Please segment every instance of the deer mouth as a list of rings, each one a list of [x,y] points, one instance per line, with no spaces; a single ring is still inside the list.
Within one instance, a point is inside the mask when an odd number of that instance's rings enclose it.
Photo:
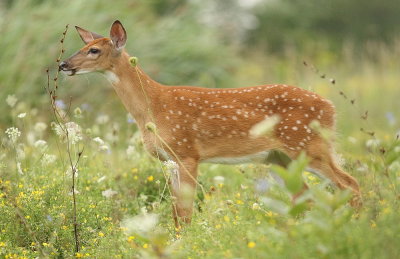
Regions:
[[[75,69],[60,68],[60,72],[61,71],[65,74],[69,76],[72,76],[76,74],[77,70],[74,68]]]

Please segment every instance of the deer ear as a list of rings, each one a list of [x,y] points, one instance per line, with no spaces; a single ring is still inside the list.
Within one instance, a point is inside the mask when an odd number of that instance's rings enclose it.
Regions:
[[[112,25],[110,31],[110,37],[116,49],[119,51],[124,47],[126,42],[127,38],[126,32],[124,28],[119,20],[116,20]]]
[[[76,29],[81,38],[85,44],[87,44],[94,40],[99,38],[103,38],[105,36],[99,35],[99,34],[88,31],[77,26],[75,26]]]

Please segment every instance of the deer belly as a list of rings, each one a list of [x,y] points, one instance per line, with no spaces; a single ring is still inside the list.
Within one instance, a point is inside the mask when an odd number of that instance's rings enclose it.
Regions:
[[[209,163],[230,164],[251,163],[262,163],[266,161],[270,152],[269,150],[256,153],[255,153],[242,156],[228,157],[214,157],[205,159],[200,162],[202,163]]]

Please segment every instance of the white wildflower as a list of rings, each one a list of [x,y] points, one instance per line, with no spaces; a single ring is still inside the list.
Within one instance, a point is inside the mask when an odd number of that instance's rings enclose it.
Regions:
[[[60,138],[64,140],[65,136],[64,130],[62,126],[54,122],[52,122],[52,125],[54,132],[55,130],[56,136],[57,134]]]
[[[139,199],[143,201],[146,201],[148,198],[148,196],[144,195],[146,194],[141,193]]]
[[[76,189],[74,189],[74,193],[76,194],[80,194],[80,192]],[[72,194],[72,191],[67,194],[71,196],[72,196],[73,192]]]
[[[349,142],[353,144],[354,144],[358,141],[357,140],[355,137],[349,136],[348,139]]]
[[[9,139],[14,143],[16,142],[21,135],[21,133],[18,128],[14,127],[9,127],[11,128],[6,129],[5,133],[7,134]]]
[[[37,122],[34,126],[34,130],[39,133],[40,133],[46,130],[47,126],[45,123],[41,122]]]
[[[26,113],[21,113],[16,116],[19,118],[25,118],[26,117]]]
[[[49,165],[55,162],[57,158],[55,155],[48,154],[44,154],[41,160],[42,165],[44,166]]]
[[[72,176],[72,173],[71,168],[67,168],[69,169],[66,171],[66,175],[70,177]],[[76,179],[79,175],[79,172],[77,168],[73,167],[73,171],[75,171],[75,177]]]
[[[117,135],[115,130],[111,131],[113,132],[108,132],[105,136],[105,138],[108,142],[113,143],[114,143],[118,142],[119,138],[118,133]]]
[[[215,185],[223,184],[225,180],[226,179],[222,176],[215,176],[213,179]]]
[[[171,171],[175,171],[179,169],[179,165],[174,161],[173,160],[169,160],[164,162],[164,166],[171,172]]]
[[[145,235],[154,229],[158,222],[158,218],[159,218],[157,214],[149,213],[144,213],[133,217],[124,219],[121,223],[121,227],[122,227],[126,230],[127,234],[132,234],[136,233],[141,235]]]
[[[109,150],[109,146],[107,145],[102,145],[98,148],[102,151],[106,151]]]
[[[8,95],[6,99],[7,104],[11,107],[14,107],[18,100],[15,95]]]
[[[176,162],[172,160],[169,160],[164,162],[164,166],[166,167],[167,171],[167,173],[169,173],[171,181],[173,188],[178,189],[180,189],[180,179],[179,170],[179,166]]]
[[[253,203],[252,208],[254,210],[259,210],[260,209],[260,205],[257,203]]]
[[[271,133],[276,125],[280,122],[281,119],[279,115],[273,115],[269,117],[254,125],[250,130],[250,135],[254,137],[258,137],[267,135]]]
[[[106,176],[104,176],[100,177],[97,181],[97,183],[99,183],[105,180],[106,178]]]
[[[104,191],[102,191],[102,196],[104,196],[106,198],[110,198],[118,193],[117,191],[113,191],[112,189],[108,189]]]
[[[134,146],[131,145],[130,144],[126,150],[127,157],[128,155],[129,157],[133,155],[134,153],[135,155],[136,150]]]
[[[25,154],[25,145],[23,144],[19,144],[16,149],[16,155],[18,160],[22,160],[25,159],[26,155]]]
[[[106,115],[102,114],[104,115],[100,115],[96,118],[96,122],[99,124],[105,124],[109,121],[109,117],[110,116]]]
[[[100,145],[104,145],[106,143],[99,137],[97,137],[92,140]]]
[[[68,122],[63,126],[62,126],[58,124],[53,124],[53,128],[56,133],[63,141],[67,141],[67,139],[69,139],[69,140],[72,144],[76,144],[78,142],[83,139],[81,127],[76,123],[74,122]],[[66,132],[67,130],[68,134],[68,138],[67,137]]]
[[[357,171],[362,172],[367,172],[368,170],[368,166],[364,164],[363,164],[357,168],[356,169]]]
[[[39,140],[38,140],[34,143],[34,147],[40,149],[38,150],[45,151],[43,150],[47,149],[47,142],[41,139]]]
[[[20,175],[23,175],[24,174],[21,167],[21,163],[19,162],[17,162],[17,170]]]
[[[99,144],[99,148],[101,151],[105,151],[109,150],[109,146],[99,137],[97,137],[93,139],[93,141]]]
[[[242,190],[244,190],[248,189],[248,186],[243,184],[240,185],[240,186]]]
[[[83,139],[82,134],[81,127],[77,124],[74,122],[67,122],[65,125],[68,131],[68,137],[70,140],[72,144],[74,144],[78,142]]]
[[[378,139],[369,139],[368,141],[367,139],[366,146],[369,148],[375,148],[379,147],[380,143],[380,140]]]

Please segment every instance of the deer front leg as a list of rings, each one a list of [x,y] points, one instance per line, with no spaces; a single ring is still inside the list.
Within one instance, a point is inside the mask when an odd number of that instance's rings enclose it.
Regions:
[[[193,203],[196,190],[197,176],[197,172],[198,160],[191,158],[186,158],[178,162],[179,166],[178,174],[171,177],[171,183],[173,199],[173,203],[172,207],[173,211],[173,215],[176,227],[179,228],[181,222],[190,223],[193,210]]]

